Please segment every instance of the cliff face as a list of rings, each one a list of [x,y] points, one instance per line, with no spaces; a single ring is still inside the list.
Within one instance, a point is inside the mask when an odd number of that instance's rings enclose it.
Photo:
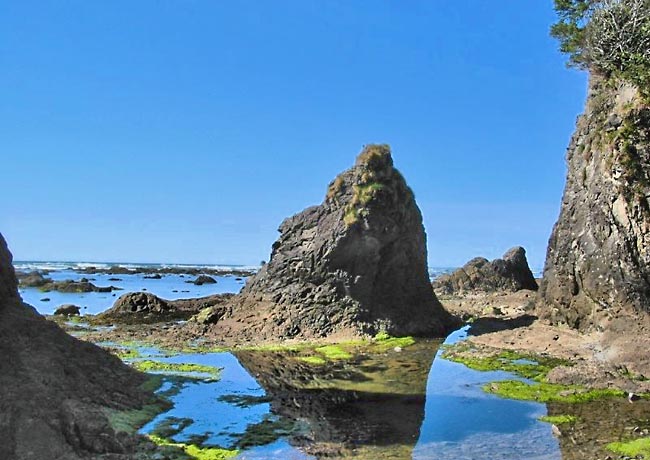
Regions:
[[[607,330],[627,316],[645,315],[650,309],[650,160],[650,108],[643,102],[635,88],[626,84],[617,84],[592,77],[585,113],[580,117],[567,153],[568,174],[560,215],[550,238],[538,305],[539,314],[555,323],[563,323],[582,330]]]
[[[491,261],[481,257],[474,258],[461,268],[449,274],[441,276],[433,282],[434,291],[439,294],[450,294],[468,292],[518,291],[524,289],[537,290],[538,286],[530,269],[527,261],[524,248],[520,247],[513,247],[504,254],[502,258]]]
[[[338,176],[330,185],[324,202],[285,220],[280,227],[281,237],[274,243],[270,261],[250,280],[229,311],[221,310],[218,315],[210,315],[220,334],[265,340],[299,337],[303,338],[371,334],[384,330],[393,335],[416,335],[443,336],[453,321],[437,300],[428,279],[425,236],[421,215],[411,191],[398,171],[394,167],[389,147],[371,144],[359,156],[354,167]]]
[[[16,279],[11,262],[11,255],[0,233],[0,458],[10,460],[68,460],[96,458],[129,459],[135,445],[135,439],[124,433],[116,433],[109,423],[106,411],[139,408],[152,396],[139,388],[145,377],[122,364],[120,360],[94,345],[77,340],[64,332],[55,324],[44,319],[31,307],[22,303],[18,293]]]

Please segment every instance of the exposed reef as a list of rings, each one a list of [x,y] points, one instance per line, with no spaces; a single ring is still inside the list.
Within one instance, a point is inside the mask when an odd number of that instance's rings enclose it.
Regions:
[[[440,305],[428,280],[426,241],[421,215],[411,190],[393,164],[390,149],[385,145],[369,145],[363,149],[352,168],[339,175],[329,186],[326,198],[321,205],[311,207],[285,220],[279,228],[281,235],[274,244],[270,260],[250,279],[240,295],[236,296],[227,308],[220,307],[216,314],[204,316],[202,333],[224,338],[263,341],[274,341],[292,338],[306,339],[374,335],[382,330],[392,335],[443,336],[456,322]]]

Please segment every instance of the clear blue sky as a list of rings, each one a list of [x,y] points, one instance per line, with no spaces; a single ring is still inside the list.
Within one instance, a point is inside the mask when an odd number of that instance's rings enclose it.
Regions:
[[[585,97],[586,74],[564,68],[564,60],[547,31],[554,18],[551,1],[416,0],[412,1],[291,0],[267,1],[162,0],[56,1],[7,0],[0,3],[0,227],[17,259],[255,264],[268,257],[282,219],[322,200],[330,180],[350,166],[364,143],[390,143],[395,161],[414,191],[423,214],[431,266],[456,266],[479,254],[493,259],[517,243],[527,248],[532,266],[542,266],[550,230],[557,217],[565,176],[564,152]]]

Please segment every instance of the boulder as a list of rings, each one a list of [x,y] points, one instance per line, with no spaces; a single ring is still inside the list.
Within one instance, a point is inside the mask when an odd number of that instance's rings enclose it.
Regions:
[[[232,297],[232,294],[219,294],[200,298],[169,300],[163,299],[147,292],[132,292],[120,296],[111,308],[96,317],[99,322],[145,323],[160,322],[176,319],[187,319],[203,310],[222,304]]]
[[[53,281],[49,278],[46,278],[42,273],[35,271],[25,273],[17,273],[17,276],[20,286],[29,287],[40,287]]]
[[[54,315],[67,316],[78,316],[80,313],[80,307],[75,305],[69,304],[59,306],[54,312]]]
[[[191,283],[197,285],[210,284],[214,284],[218,282],[215,279],[210,276],[204,275],[200,275],[195,279],[186,281],[186,283]]]
[[[123,295],[119,297],[111,308],[105,313],[110,315],[131,314],[135,313],[138,314],[148,313],[163,314],[171,312],[175,309],[169,302],[150,293],[140,292],[131,292]]]
[[[524,289],[537,291],[538,287],[527,261],[524,248],[518,246],[510,249],[504,254],[502,258],[491,261],[481,257],[473,258],[461,268],[449,274],[442,275],[432,282],[435,291],[438,295],[447,294],[456,294],[470,292],[490,292],[505,291],[514,292]]]
[[[321,205],[311,207],[285,220],[279,228],[280,237],[273,245],[270,259],[247,283],[242,292],[231,301],[232,311],[204,317],[217,321],[205,333],[227,338],[262,341],[276,341],[288,338],[354,337],[372,335],[384,331],[392,335],[444,336],[456,323],[437,300],[428,278],[426,239],[421,216],[412,192],[394,165],[389,147],[385,145],[368,145],[359,155],[353,168],[342,173],[330,184],[324,201]]]
[[[46,320],[31,307],[21,302],[17,289],[17,282],[4,238],[0,234],[0,356],[0,389],[0,458],[33,460],[56,459],[77,460],[95,458],[133,458],[137,440],[136,434],[117,433],[107,414],[125,410],[141,409],[146,403],[155,402],[154,395],[143,390],[140,386],[148,377],[131,369],[114,356],[94,345],[79,340],[65,333],[53,322]]]

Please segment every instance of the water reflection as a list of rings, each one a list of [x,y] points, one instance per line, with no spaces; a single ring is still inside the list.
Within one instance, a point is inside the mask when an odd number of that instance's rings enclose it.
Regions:
[[[243,367],[252,374],[270,399],[271,411],[286,419],[302,424],[303,430],[289,437],[289,443],[307,454],[320,458],[346,457],[383,459],[392,458],[411,458],[413,448],[419,436],[424,416],[425,397],[427,377],[438,346],[429,343],[420,343],[401,352],[390,351],[380,355],[361,354],[349,361],[337,361],[319,365],[308,364],[285,353],[259,352],[237,352],[236,356]]]

